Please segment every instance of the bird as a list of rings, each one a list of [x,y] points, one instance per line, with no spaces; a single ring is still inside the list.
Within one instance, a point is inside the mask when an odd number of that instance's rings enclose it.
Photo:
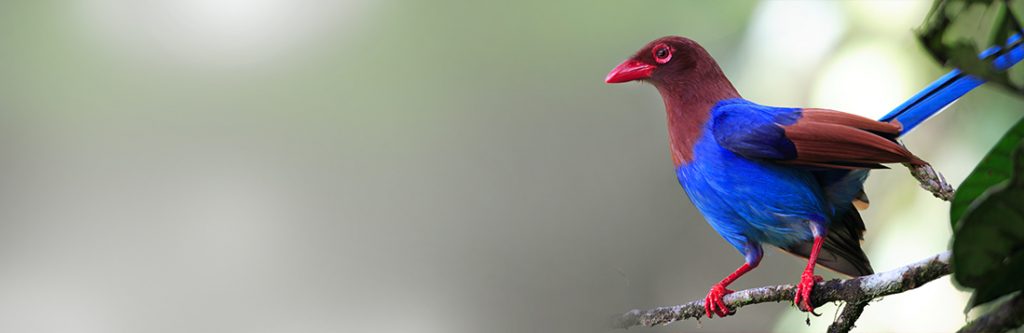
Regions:
[[[605,78],[606,84],[640,81],[652,84],[661,95],[666,113],[670,153],[678,181],[690,200],[714,230],[745,258],[742,265],[710,288],[704,300],[705,315],[725,317],[734,313],[723,303],[723,297],[733,291],[726,287],[761,264],[764,243],[807,259],[793,301],[799,310],[815,314],[810,302],[813,286],[823,279],[814,273],[816,264],[848,276],[873,275],[873,268],[861,245],[866,228],[859,211],[869,204],[863,187],[870,170],[888,168],[884,165],[896,163],[906,165],[926,189],[946,200],[952,197],[952,188],[922,159],[911,152],[897,139],[985,81],[956,69],[938,80],[879,120],[829,109],[766,106],[742,98],[710,53],[694,40],[678,36],[667,36],[650,42],[611,71]],[[1019,34],[1007,40],[1007,47],[991,47],[980,56],[1004,70],[1024,58],[1024,47]]]

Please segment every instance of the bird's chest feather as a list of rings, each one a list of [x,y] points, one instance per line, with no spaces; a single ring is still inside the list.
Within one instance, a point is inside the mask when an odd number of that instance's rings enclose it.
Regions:
[[[775,163],[748,159],[723,148],[716,142],[709,126],[705,128],[693,147],[693,159],[677,167],[677,178],[691,200],[705,216],[713,228],[734,244],[738,235],[757,241],[783,246],[812,238],[806,220],[817,220],[825,222],[826,210],[821,188],[810,172]]]

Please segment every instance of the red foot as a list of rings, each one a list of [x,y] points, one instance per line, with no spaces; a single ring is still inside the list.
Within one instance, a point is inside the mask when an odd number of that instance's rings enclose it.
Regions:
[[[717,314],[721,317],[725,317],[733,313],[724,303],[722,299],[725,295],[735,292],[732,290],[726,289],[722,284],[715,284],[710,290],[705,299],[705,312],[708,318],[713,318],[713,314]]]
[[[814,275],[810,272],[806,272],[801,276],[801,280],[797,287],[796,296],[795,294],[794,303],[800,310],[805,311],[818,316],[819,314],[813,312],[814,308],[810,304],[811,291],[816,283],[824,281],[821,276]]]

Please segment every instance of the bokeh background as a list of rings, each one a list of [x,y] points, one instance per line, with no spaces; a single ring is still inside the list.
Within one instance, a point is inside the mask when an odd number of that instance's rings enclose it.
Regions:
[[[706,225],[677,185],[668,155],[662,103],[654,88],[640,84],[609,86],[601,82],[607,71],[651,39],[671,34],[690,36],[708,47],[745,97],[769,105],[826,107],[878,117],[945,72],[918,47],[911,30],[921,22],[932,1],[561,1],[76,0],[0,2],[0,332],[601,332],[610,316],[630,309],[676,304],[703,297],[708,287],[742,262],[742,258]],[[920,189],[904,169],[874,172],[867,188],[874,206],[863,215],[869,228],[865,247],[877,270],[887,270],[946,249],[950,230],[946,205]],[[907,137],[905,142],[957,184],[1019,114],[1023,102],[991,87],[982,87]],[[944,278],[916,290],[871,304],[857,326],[860,332],[949,332],[963,324],[966,295]],[[834,305],[812,318],[783,303],[742,308],[737,317],[685,322],[640,332],[822,332],[835,315]],[[795,282],[805,262],[770,250],[760,268],[734,284],[736,288]]]

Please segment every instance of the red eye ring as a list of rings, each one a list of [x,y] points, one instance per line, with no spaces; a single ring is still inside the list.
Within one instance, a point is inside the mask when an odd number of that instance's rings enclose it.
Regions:
[[[671,60],[673,51],[672,48],[667,45],[662,43],[655,46],[652,50],[652,54],[656,62],[660,64],[664,64]]]

